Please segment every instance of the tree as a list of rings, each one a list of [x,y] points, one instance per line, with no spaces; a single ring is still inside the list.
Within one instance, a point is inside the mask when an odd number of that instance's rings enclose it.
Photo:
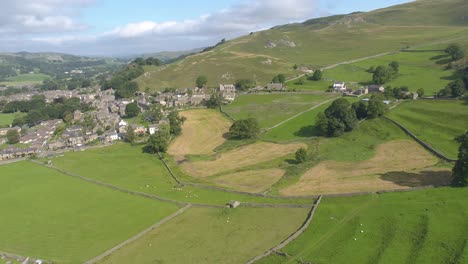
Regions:
[[[297,163],[304,163],[307,159],[307,152],[305,148],[299,148],[295,153],[295,158]]]
[[[367,111],[368,113],[367,105],[366,103],[362,101],[359,101],[352,104],[352,108],[355,112],[358,119],[363,119],[367,118]]]
[[[391,80],[392,76],[392,75],[390,71],[387,66],[378,66],[375,70],[373,76],[373,83],[376,84],[383,84]]]
[[[372,99],[370,101],[369,99],[367,110],[367,117],[371,119],[373,119],[383,115],[385,113],[386,109],[385,104],[381,101],[383,100]]]
[[[127,129],[125,136],[125,140],[130,143],[133,144],[135,140],[136,136],[134,131],[132,127],[130,126],[128,126]]]
[[[7,135],[8,144],[15,144],[19,143],[20,136],[17,130],[15,129],[11,129],[7,131]]]
[[[334,101],[331,106],[326,109],[324,113],[319,113],[317,117],[316,125],[322,133],[324,135],[331,137],[336,137],[341,135],[345,132],[352,131],[357,124],[357,120],[356,113],[352,108],[348,100],[341,98]]]
[[[198,88],[202,88],[207,84],[207,80],[208,81],[206,76],[198,76],[196,80],[196,85]]]
[[[459,148],[458,159],[453,169],[453,184],[457,186],[468,186],[468,131],[454,139],[460,144]]]
[[[465,85],[463,81],[459,79],[449,83],[447,86],[438,93],[441,96],[446,96],[459,97],[463,95],[465,91]]]
[[[46,119],[43,114],[40,110],[31,110],[26,117],[26,121],[28,125],[33,126],[37,125],[42,121]]]
[[[286,79],[285,75],[281,74],[276,75],[272,80],[272,83],[285,83]]]
[[[132,102],[134,103],[127,104],[125,109],[125,113],[127,117],[137,117],[140,112],[141,111],[136,102]]]
[[[423,88],[419,88],[417,91],[418,97],[420,97],[424,96],[425,92]]]
[[[229,131],[230,132],[230,136],[231,138],[240,139],[252,139],[257,138],[260,132],[260,127],[258,122],[257,119],[253,118],[247,118],[249,119],[238,120],[234,122]]]
[[[182,131],[182,124],[185,122],[186,118],[179,115],[178,111],[171,111],[168,116],[170,128],[170,133],[174,135],[179,135]]]
[[[374,66],[370,66],[366,71],[369,73],[374,73],[375,69],[375,67]]]
[[[400,65],[399,64],[397,61],[392,61],[389,65],[389,66],[393,72],[394,75],[398,74]]]
[[[458,44],[450,44],[445,50],[446,53],[450,55],[453,61],[459,60],[460,59],[464,57],[464,49]]]
[[[245,91],[249,89],[250,88],[254,87],[255,85],[254,81],[253,81],[249,79],[240,79],[235,82],[236,89],[237,89],[241,91]]]
[[[315,70],[312,77],[311,78],[312,80],[317,81],[321,80],[323,75],[322,71],[320,69],[316,69],[318,70]]]
[[[205,103],[205,106],[209,108],[214,109],[220,106],[221,104],[221,96],[217,93],[213,93],[210,97]]]
[[[170,129],[168,125],[161,125],[158,131],[157,131],[152,135],[149,138],[146,145],[146,149],[151,153],[162,152],[166,152],[169,144],[170,134]]]

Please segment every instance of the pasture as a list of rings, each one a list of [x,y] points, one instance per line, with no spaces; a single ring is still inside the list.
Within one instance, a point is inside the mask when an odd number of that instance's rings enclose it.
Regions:
[[[454,70],[447,70],[446,65],[449,61],[449,57],[443,51],[425,50],[418,50],[416,51],[407,51],[366,60],[349,64],[341,65],[331,69],[324,71],[324,77],[335,80],[358,83],[362,85],[366,84],[372,81],[372,74],[366,71],[372,66],[387,65],[393,61],[399,62],[400,68],[398,76],[394,79],[384,85],[385,87],[389,86],[394,87],[408,86],[411,91],[415,91],[420,88],[424,88],[426,96],[432,96],[438,91],[445,87],[453,78]]]
[[[213,190],[193,187],[188,186],[180,187],[170,175],[167,170],[157,156],[148,154],[142,153],[142,146],[131,146],[127,144],[117,144],[112,146],[103,148],[89,149],[83,152],[69,152],[60,157],[52,158],[52,164],[66,171],[80,175],[89,178],[112,184],[119,187],[131,190],[159,196],[166,198],[184,202],[195,203],[202,203],[218,205],[224,205],[231,200],[237,200],[245,202],[284,203],[298,202],[299,203],[311,203],[311,201],[306,199],[290,200],[248,196]],[[179,168],[172,164],[171,165],[172,170],[179,176],[183,176]]]
[[[327,161],[321,162],[305,173],[297,183],[281,190],[280,193],[284,195],[310,195],[325,194],[346,193],[398,189],[421,186],[443,184],[449,184],[451,180],[451,170],[439,168],[437,169],[430,167],[437,164],[438,160],[423,148],[413,141],[407,140],[396,140],[382,144],[377,147],[375,156],[368,160],[357,162],[345,162]]]
[[[287,88],[290,91],[316,91],[323,92],[327,91],[329,87],[333,85],[333,81],[323,80],[317,81],[309,80],[307,76],[304,76],[304,77],[286,82]],[[311,72],[308,76],[312,76]]]
[[[304,220],[309,209],[275,208],[246,208],[242,207],[234,210],[206,208],[192,208],[138,240],[121,249],[102,261],[102,263],[238,263],[244,263],[253,257],[264,252],[282,241],[299,228]]]
[[[281,179],[285,172],[285,171],[281,169],[274,168],[272,169],[265,169],[251,170],[236,172],[219,176],[214,178],[213,182],[220,186],[227,188],[231,188],[242,191],[254,193],[261,193]]]
[[[0,222],[2,229],[0,233],[0,251],[26,256],[45,259],[57,263],[81,263],[103,252],[125,240],[133,236],[177,210],[178,206],[126,194],[84,182],[62,174],[56,171],[28,162],[21,162],[12,164],[0,166],[0,207],[2,211]]]
[[[388,116],[401,124],[411,131],[415,135],[425,142],[429,144],[434,148],[451,158],[456,159],[459,145],[453,138],[464,133],[468,127],[468,105],[461,101],[419,100],[404,102],[390,112]]]
[[[223,107],[223,110],[237,120],[253,117],[257,119],[262,128],[267,128],[283,121],[324,101],[331,99],[337,95],[333,94],[289,94],[253,94],[241,95],[232,103]]]
[[[43,81],[49,78],[50,78],[50,76],[43,74],[37,74],[35,73],[31,74],[27,73],[29,74],[21,74],[13,77],[7,78],[7,81],[0,83],[9,86],[17,86],[26,85],[39,84]]]
[[[290,257],[274,255],[257,262],[259,264],[297,263],[299,261],[321,264],[334,263],[468,263],[468,253],[466,239],[468,235],[468,227],[466,223],[468,191],[466,188],[438,188],[411,192],[336,198],[323,198],[309,227],[300,237],[282,250]]]

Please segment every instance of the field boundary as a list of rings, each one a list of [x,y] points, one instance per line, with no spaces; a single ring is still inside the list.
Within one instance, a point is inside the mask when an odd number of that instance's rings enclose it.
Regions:
[[[268,256],[273,253],[278,251],[285,247],[290,243],[301,235],[309,226],[315,214],[317,208],[321,201],[322,197],[323,196],[319,196],[317,200],[311,209],[305,221],[301,227],[294,233],[291,235],[285,240],[275,247],[269,250],[262,254],[255,257],[247,262],[246,264],[252,264],[261,259]]]
[[[458,160],[449,158],[439,151],[435,149],[412,133],[411,131],[396,121],[386,116],[383,116],[384,118],[394,124],[402,130],[413,139],[427,150],[432,153],[439,158],[449,162],[455,162]]]
[[[336,100],[338,96],[333,98],[322,102],[310,108],[295,115],[271,127],[265,129],[261,132],[263,133],[267,132],[275,128],[280,126],[289,121],[305,113],[313,110],[323,105],[332,101]]]
[[[191,204],[189,204],[182,208],[181,208],[172,214],[158,222],[134,236],[126,240],[112,248],[97,256],[85,262],[85,264],[91,264],[95,263],[112,254],[118,250],[133,242],[137,240],[151,231],[156,228],[168,222],[174,218],[181,214],[191,207]]]

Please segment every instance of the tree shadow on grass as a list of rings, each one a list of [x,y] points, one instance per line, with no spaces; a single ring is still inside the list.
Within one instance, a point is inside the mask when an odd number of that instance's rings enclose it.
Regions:
[[[450,55],[446,54],[440,54],[442,55],[437,55],[430,58],[430,60],[438,60],[445,59]]]
[[[312,137],[321,135],[319,130],[316,126],[310,125],[311,126],[307,126],[303,127],[294,133],[295,136],[302,137]]]
[[[382,180],[389,181],[401,186],[406,187],[413,187],[433,185],[435,186],[448,185],[452,182],[452,172],[448,170],[444,171],[438,171],[424,170],[419,172],[389,172],[378,175]]]

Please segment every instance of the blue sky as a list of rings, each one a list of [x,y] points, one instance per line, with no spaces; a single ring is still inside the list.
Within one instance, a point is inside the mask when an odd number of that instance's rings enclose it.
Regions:
[[[366,11],[403,3],[409,0],[249,0],[214,0],[204,1],[182,0],[163,1],[159,0],[44,0],[2,0],[2,15],[0,19],[0,51],[14,52],[19,51],[53,51],[89,55],[121,55],[168,50],[180,50],[211,45],[222,38],[232,38],[255,31],[286,23],[297,22],[320,16],[348,13],[356,11]]]

